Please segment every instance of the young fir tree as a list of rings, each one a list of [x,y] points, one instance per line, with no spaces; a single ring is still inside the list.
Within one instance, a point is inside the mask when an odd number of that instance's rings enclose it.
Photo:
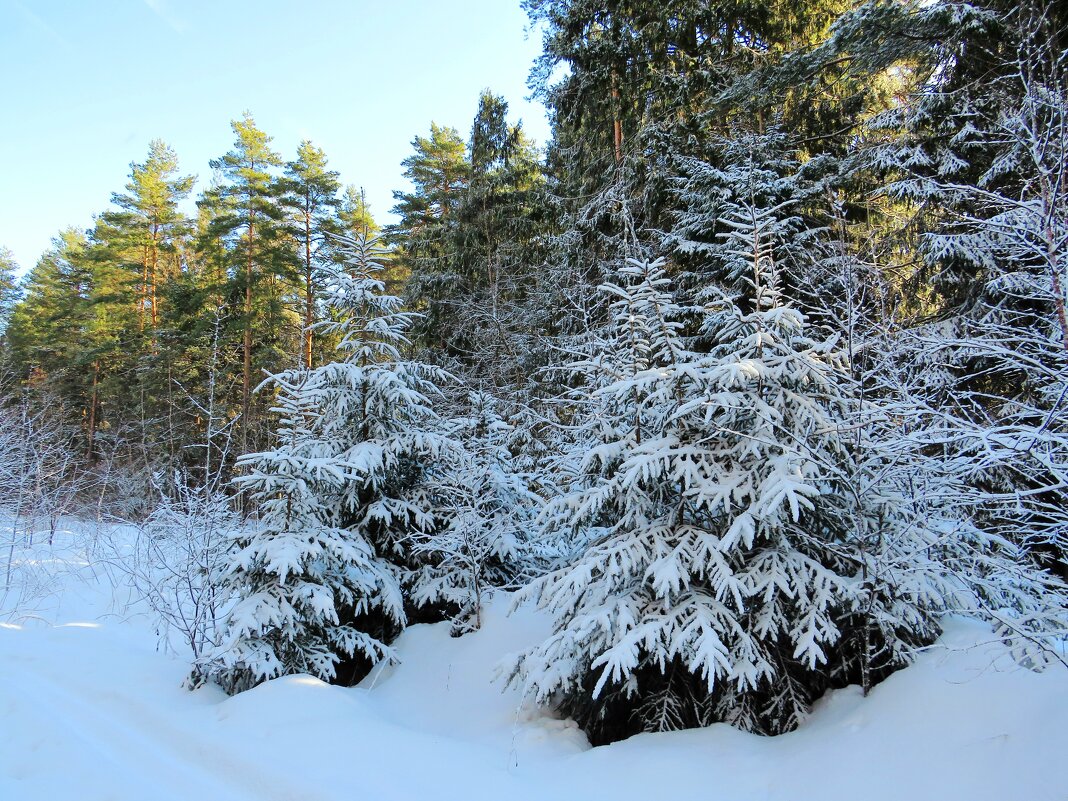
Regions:
[[[879,329],[885,307],[894,294],[891,282],[873,261],[871,250],[862,247],[868,223],[851,223],[842,185],[851,181],[849,160],[826,155],[804,159],[793,138],[781,127],[769,126],[762,134],[738,128],[731,137],[714,140],[715,158],[710,161],[692,158],[676,158],[674,228],[663,237],[678,266],[675,275],[680,294],[702,300],[705,294],[725,287],[738,294],[743,308],[746,302],[743,289],[751,278],[753,253],[740,246],[734,234],[739,230],[751,230],[774,266],[778,283],[793,305],[804,312],[812,329],[842,335],[852,377],[859,378],[857,356],[865,348],[859,334]]]
[[[725,297],[708,309],[704,333],[713,346],[708,354],[689,352],[680,334],[680,315],[662,262],[630,262],[604,290],[613,296],[614,339],[598,355],[578,365],[587,374],[590,447],[583,460],[584,485],[550,504],[544,517],[549,530],[571,529],[581,549],[571,563],[534,582],[520,597],[534,599],[555,618],[553,635],[518,659],[511,677],[542,703],[554,702],[583,726],[595,742],[606,742],[638,731],[675,729],[725,720],[748,731],[772,734],[792,729],[827,687],[881,676],[907,662],[912,647],[932,641],[947,590],[937,564],[924,556],[930,530],[885,497],[857,489],[874,478],[863,474],[852,437],[840,429],[850,418],[850,384],[832,344],[807,337],[804,316],[785,303],[755,229],[740,226],[731,233],[738,248],[755,255],[747,311]],[[910,557],[909,571],[874,570],[875,565]]]
[[[400,299],[384,294],[379,279],[381,250],[374,239],[348,240],[351,255],[343,268],[330,271],[323,299],[336,313],[336,321],[323,325],[338,332],[344,361],[280,373],[267,382],[278,391],[277,409],[281,417],[275,450],[248,455],[241,460],[247,474],[239,480],[259,504],[260,526],[238,544],[230,569],[230,584],[239,598],[226,623],[222,647],[195,668],[194,682],[213,677],[232,693],[279,675],[306,672],[325,680],[352,681],[368,666],[392,657],[389,642],[407,622],[402,587],[412,572],[406,544],[413,533],[434,524],[423,473],[443,451],[443,437],[433,431],[435,416],[431,404],[441,372],[400,358],[412,314],[400,311]]]
[[[351,184],[345,187],[337,215],[337,222],[343,236],[353,239],[361,237],[368,239],[380,236],[381,228],[374,218],[363,188]],[[386,294],[395,295],[403,294],[404,285],[409,275],[407,267],[400,259],[392,256],[384,261],[384,268],[380,278],[384,282]],[[344,258],[335,248],[334,257],[338,262],[343,262]]]
[[[362,236],[369,239],[373,236],[377,236],[380,229],[374,219],[362,188],[350,184],[345,187],[342,200],[338,212],[338,218],[342,225],[344,235],[350,238],[357,238]]]
[[[435,528],[414,533],[413,550],[428,560],[413,586],[413,601],[418,605],[444,603],[455,609],[454,631],[461,632],[481,628],[483,606],[496,587],[515,587],[522,583],[529,553],[529,533],[541,501],[531,488],[532,476],[520,470],[507,445],[514,428],[501,416],[497,399],[484,392],[472,392],[467,401],[468,414],[443,421],[443,430],[455,444],[445,451],[429,477],[436,507],[443,511]]]
[[[801,214],[801,207],[818,189],[804,174],[783,130],[773,128],[762,134],[736,130],[732,137],[715,140],[716,160],[678,159],[679,178],[674,182],[677,208],[675,225],[664,241],[683,266],[683,289],[700,293],[700,287],[741,287],[753,279],[752,253],[741,250],[731,241],[734,231],[751,229],[759,242],[771,245],[766,257],[773,260],[777,278],[789,296],[814,289],[807,285],[805,270],[811,259],[812,244],[819,234]]]

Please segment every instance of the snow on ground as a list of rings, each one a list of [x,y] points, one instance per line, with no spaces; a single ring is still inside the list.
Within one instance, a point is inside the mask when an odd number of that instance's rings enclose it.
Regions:
[[[829,695],[799,731],[777,738],[758,738],[721,725],[704,730],[642,736],[594,750],[574,725],[525,706],[515,692],[502,692],[492,677],[500,658],[545,635],[546,622],[528,610],[507,617],[507,597],[494,601],[482,631],[454,640],[445,625],[411,627],[397,643],[403,664],[374,672],[359,688],[335,688],[308,677],[286,677],[230,699],[212,687],[189,693],[180,687],[188,664],[158,651],[151,624],[114,585],[116,574],[84,547],[88,532],[61,530],[53,547],[41,542],[17,555],[15,575],[28,584],[1,602],[0,640],[0,797],[4,801],[309,801],[350,799],[643,799],[879,801],[910,799],[1026,801],[1068,798],[1068,785],[1059,763],[1068,746],[1068,670],[1036,674],[1012,667],[999,645],[987,643],[989,632],[975,622],[954,621],[939,645],[863,698],[855,687]],[[21,612],[10,610],[17,596]]]

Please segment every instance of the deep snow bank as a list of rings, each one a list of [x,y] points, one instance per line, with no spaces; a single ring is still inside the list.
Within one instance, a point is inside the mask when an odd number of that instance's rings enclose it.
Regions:
[[[573,725],[525,706],[514,691],[502,692],[492,678],[501,657],[543,637],[547,623],[529,609],[506,617],[507,598],[494,601],[482,631],[454,640],[444,625],[411,627],[397,642],[403,664],[374,672],[359,688],[334,688],[307,677],[286,677],[230,699],[211,688],[192,693],[180,689],[187,665],[155,651],[155,636],[143,618],[106,615],[114,594],[97,565],[52,551],[54,562],[78,563],[50,603],[40,604],[36,619],[0,626],[0,799],[7,801],[123,800],[182,801],[366,799],[663,799],[667,798],[900,801],[906,799],[1037,801],[1068,798],[1059,759],[1068,749],[1068,670],[1035,674],[1015,668],[981,625],[953,620],[945,637],[913,667],[890,678],[865,700],[854,687],[829,695],[799,731],[769,740],[718,725],[706,730],[643,736],[593,750]]]

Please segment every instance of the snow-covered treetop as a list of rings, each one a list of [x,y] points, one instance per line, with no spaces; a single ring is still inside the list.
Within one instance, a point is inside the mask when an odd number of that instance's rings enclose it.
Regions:
[[[335,314],[335,319],[318,324],[324,331],[340,333],[339,350],[347,354],[347,361],[363,365],[383,360],[396,361],[400,359],[399,348],[408,342],[406,333],[417,314],[401,311],[404,302],[399,297],[385,294],[385,284],[376,276],[385,269],[382,261],[389,253],[378,236],[368,236],[361,233],[354,237],[334,236],[336,242],[346,257],[342,266],[330,265],[321,268],[324,301]]]

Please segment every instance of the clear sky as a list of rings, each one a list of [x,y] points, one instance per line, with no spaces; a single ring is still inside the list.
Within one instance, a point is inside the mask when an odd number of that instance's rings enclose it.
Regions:
[[[211,176],[207,161],[228,151],[234,139],[228,123],[249,109],[285,160],[293,157],[298,142],[306,137],[324,149],[343,182],[364,186],[376,219],[386,220],[394,189],[406,188],[399,163],[411,152],[411,138],[428,130],[431,120],[456,127],[467,139],[480,90],[487,87],[509,100],[512,114],[540,144],[548,138],[548,125],[541,104],[527,102],[526,76],[540,48],[540,35],[526,32],[527,20],[517,0],[0,0],[0,244],[11,248],[23,269],[31,267],[56,233],[65,226],[90,227],[93,215],[107,208],[112,192],[123,190],[131,161],[143,161],[150,139],[162,138],[177,151],[184,173],[199,175],[198,191]]]

